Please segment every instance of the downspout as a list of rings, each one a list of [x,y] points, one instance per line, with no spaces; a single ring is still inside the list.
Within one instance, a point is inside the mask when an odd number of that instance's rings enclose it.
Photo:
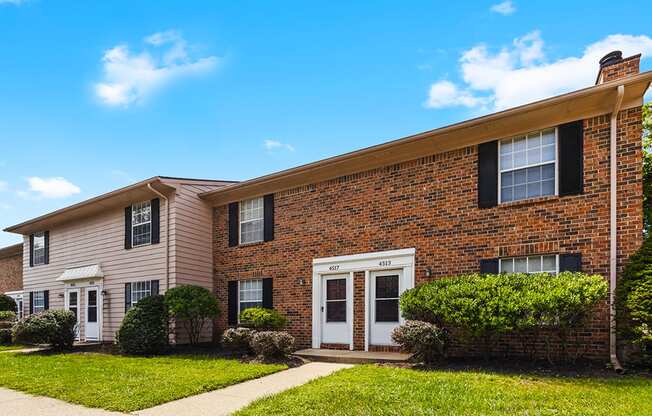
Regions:
[[[617,95],[615,104],[611,115],[610,124],[610,271],[609,304],[610,316],[610,361],[615,371],[619,373],[623,373],[623,368],[620,363],[617,356],[616,321],[616,314],[615,295],[617,279],[617,119],[622,103],[624,92],[624,85],[619,85],[617,89]]]
[[[151,182],[146,185],[150,190],[160,197],[166,201],[166,257],[165,255],[166,263],[165,267],[166,273],[166,292],[169,288],[170,281],[169,274],[169,267],[170,237],[170,210],[169,199],[163,194],[151,186]]]

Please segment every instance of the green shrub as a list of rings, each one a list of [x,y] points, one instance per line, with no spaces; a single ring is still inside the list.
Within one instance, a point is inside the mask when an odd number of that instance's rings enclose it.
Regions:
[[[448,339],[448,335],[446,331],[439,328],[434,324],[421,321],[415,321],[409,320],[402,325],[394,329],[392,333],[392,340],[404,350],[414,354],[414,358],[421,360],[427,363],[432,363],[441,358],[446,357],[446,350]]]
[[[269,331],[279,330],[283,328],[287,325],[287,319],[276,310],[259,307],[253,307],[245,310],[240,314],[239,319],[242,325],[252,328],[256,330]]]
[[[291,335],[286,332],[280,331],[264,331],[260,332],[256,332],[251,338],[250,347],[260,359],[267,360],[286,357],[293,352],[295,339]]]
[[[134,355],[151,355],[163,352],[168,347],[168,314],[163,295],[153,295],[142,299],[128,311],[119,329],[116,334],[116,341],[122,352]]]
[[[4,324],[8,324],[8,328],[12,326],[16,320],[17,316],[15,312],[9,311],[0,311],[0,328],[2,328]]]
[[[617,316],[619,333],[625,339],[639,345],[641,354],[635,355],[633,361],[638,361],[644,365],[652,366],[652,240],[652,234],[650,234],[636,253],[631,256],[621,276],[619,276],[616,293]]]
[[[191,346],[199,343],[202,330],[209,319],[218,317],[220,313],[218,302],[214,295],[207,289],[199,286],[183,285],[168,290],[165,295],[165,302],[171,318],[177,323],[181,323],[188,335]]]
[[[487,347],[497,336],[509,333],[523,333],[527,331],[546,329],[555,331],[565,343],[570,330],[579,326],[599,301],[605,299],[607,292],[607,283],[602,276],[565,272],[555,275],[545,274],[474,274],[437,280],[407,291],[401,297],[400,303],[403,316],[410,320],[422,320],[450,330],[455,330],[456,334],[474,339],[482,338]]]
[[[239,327],[237,328],[230,328],[225,331],[222,336],[222,346],[226,349],[233,351],[248,352],[250,351],[250,344],[252,336],[257,332],[249,328]]]
[[[9,296],[4,294],[0,294],[0,311],[6,311],[17,312],[17,305],[13,298],[9,297]]]
[[[13,338],[15,342],[23,343],[50,344],[54,350],[68,350],[72,348],[76,334],[77,324],[76,316],[71,311],[63,310],[50,310],[37,314],[31,315],[17,322],[13,327]]]

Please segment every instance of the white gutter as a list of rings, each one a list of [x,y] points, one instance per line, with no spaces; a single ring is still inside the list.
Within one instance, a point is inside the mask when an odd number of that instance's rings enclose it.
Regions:
[[[165,267],[166,271],[166,287],[165,285],[166,292],[169,288],[170,282],[169,273],[169,269],[170,229],[170,208],[169,199],[163,194],[151,186],[151,182],[146,185],[150,190],[160,197],[166,201],[166,257],[165,255],[166,263]]]
[[[619,85],[617,89],[617,96],[614,108],[611,114],[610,125],[610,280],[609,294],[610,312],[610,360],[615,371],[622,373],[623,369],[617,357],[616,322],[616,312],[615,297],[617,270],[617,119],[622,103],[625,89],[623,85]]]

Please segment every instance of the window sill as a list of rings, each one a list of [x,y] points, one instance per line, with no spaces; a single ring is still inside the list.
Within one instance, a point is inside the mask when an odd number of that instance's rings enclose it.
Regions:
[[[238,245],[237,247],[249,247],[259,245],[261,245],[266,242],[263,240],[254,242],[247,243],[243,243]]]
[[[539,204],[558,200],[561,198],[557,195],[549,195],[551,196],[539,197],[532,198],[521,200],[501,203],[496,206],[499,208],[510,208],[527,206]]]
[[[135,249],[145,247],[151,246],[154,245],[150,242],[151,243],[147,243],[138,245],[132,245],[131,249]]]

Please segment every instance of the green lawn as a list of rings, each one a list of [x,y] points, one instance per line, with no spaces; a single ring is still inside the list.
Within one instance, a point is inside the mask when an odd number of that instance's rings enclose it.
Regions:
[[[216,389],[269,374],[287,368],[283,365],[243,364],[236,360],[221,359],[202,356],[169,356],[150,358],[125,357],[103,354],[67,354],[45,355],[0,353],[0,386],[22,391],[33,394],[47,396],[82,405],[126,412],[147,408],[173,400]]]
[[[19,345],[0,345],[0,352],[6,351],[17,350],[17,349],[30,348],[29,346]]]
[[[475,371],[420,371],[367,365],[345,370],[274,396],[256,402],[239,412],[237,416],[252,415],[454,415],[629,415],[652,415],[652,380],[638,377],[606,378],[570,378],[529,375],[512,375]]]

